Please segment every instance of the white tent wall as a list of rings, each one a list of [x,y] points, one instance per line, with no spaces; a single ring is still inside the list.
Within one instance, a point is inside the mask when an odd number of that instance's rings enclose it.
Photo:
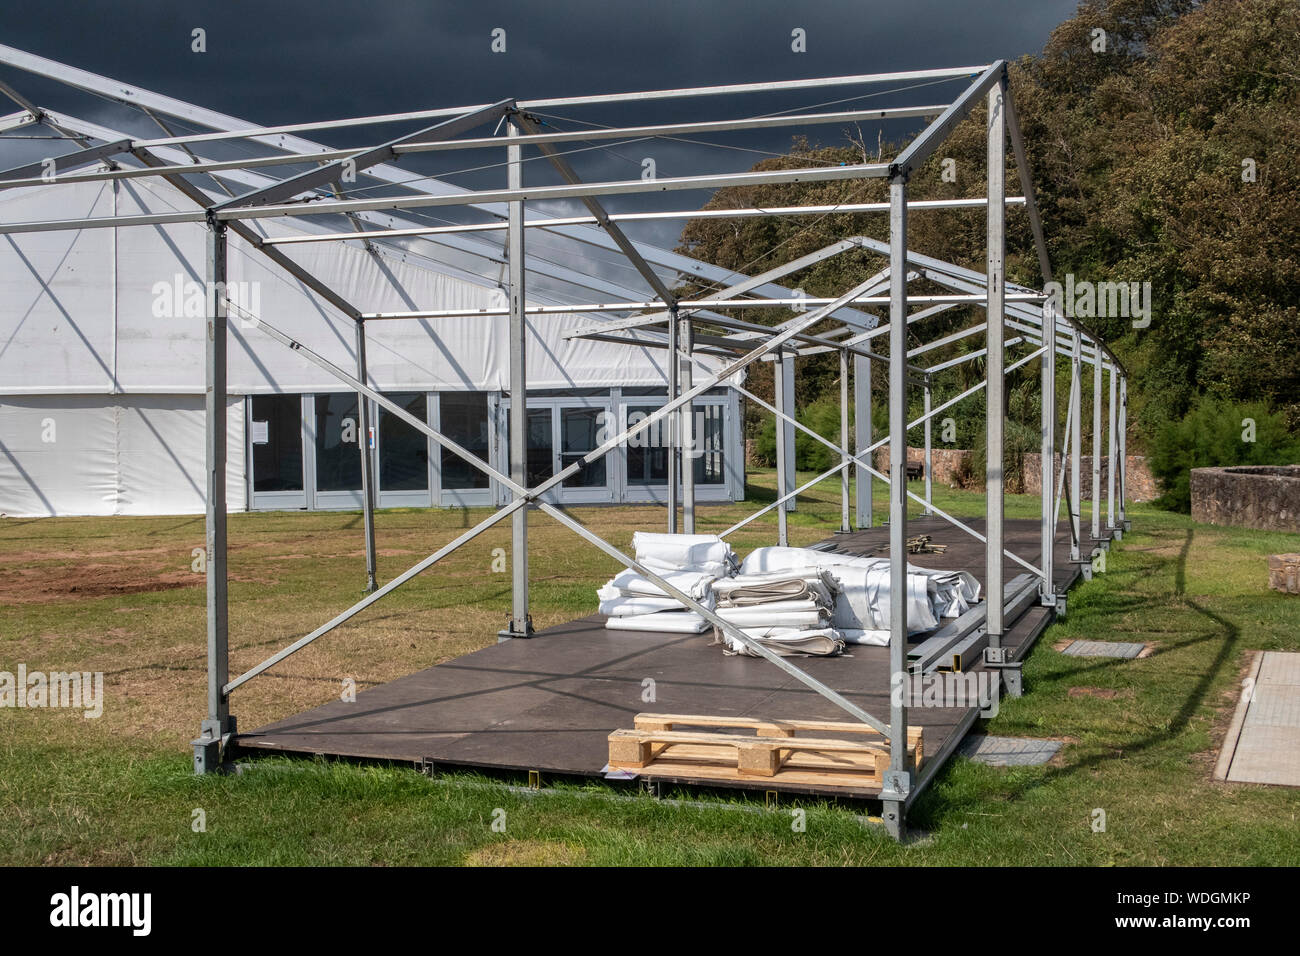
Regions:
[[[8,516],[200,514],[204,512],[204,400],[202,395],[157,395],[91,395],[7,397],[0,403],[0,512]],[[244,399],[231,399],[228,405],[227,501],[229,510],[242,510],[246,507]]]
[[[6,235],[0,246],[0,514],[29,515],[197,513],[203,511],[203,424],[206,228],[199,223]],[[500,394],[508,390],[507,316],[373,321],[366,323],[370,383],[387,392],[477,391]],[[279,247],[362,312],[503,308],[507,298],[492,278],[471,276],[401,248],[334,242]],[[613,404],[619,389],[666,386],[666,351],[561,336],[562,331],[602,318],[588,315],[529,316],[528,377],[530,390],[610,389]],[[233,234],[228,265],[230,297],[350,373],[356,372],[354,323]],[[227,389],[240,402],[230,436],[229,509],[249,507],[243,395],[349,392],[347,385],[256,329],[256,319],[231,307]],[[155,213],[194,208],[190,200],[164,181],[126,180],[16,189],[0,194],[0,221]],[[701,487],[701,501],[743,496],[741,424],[733,395],[726,402],[725,487]],[[655,488],[627,486],[620,466],[614,463],[609,500],[655,500]],[[289,235],[326,226],[277,220],[256,223],[266,235]],[[42,422],[54,418],[59,440],[42,441]],[[717,358],[697,358],[698,376],[718,366]],[[349,501],[318,498],[317,507],[346,507]],[[529,297],[535,304],[555,304],[545,295]]]

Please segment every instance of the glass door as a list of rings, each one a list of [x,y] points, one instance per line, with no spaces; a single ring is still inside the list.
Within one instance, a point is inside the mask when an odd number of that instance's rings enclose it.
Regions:
[[[567,468],[604,443],[613,433],[608,404],[560,404],[558,408],[559,430],[559,469]],[[611,498],[608,455],[584,465],[575,474],[562,481],[562,501],[609,501]]]
[[[573,464],[602,443],[610,433],[610,406],[606,400],[540,398],[530,400],[528,410],[527,485],[533,487]],[[548,501],[572,503],[612,500],[608,461],[602,459],[584,466],[545,496]],[[501,404],[508,461],[509,455],[509,400]],[[509,492],[503,490],[502,501],[509,501]]]
[[[489,397],[486,392],[449,392],[437,394],[439,427],[442,434],[485,462],[491,462],[493,427],[491,419]],[[491,480],[487,474],[453,452],[439,446],[437,451],[440,468],[440,502],[445,506],[489,505],[492,500]]]
[[[387,410],[378,408],[378,506],[383,507],[427,507],[430,503],[430,479],[429,438]],[[427,396],[424,392],[393,393],[385,396],[422,423],[428,421]]]
[[[361,448],[369,439],[361,434],[357,393],[333,393],[314,395],[315,505],[316,509],[362,508],[361,481]]]
[[[304,475],[302,399],[299,395],[256,395],[250,397],[248,430],[252,473],[252,508],[256,510],[299,509],[307,508]]]

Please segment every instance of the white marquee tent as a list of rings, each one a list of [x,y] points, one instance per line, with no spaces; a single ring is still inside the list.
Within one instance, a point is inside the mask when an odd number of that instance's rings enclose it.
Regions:
[[[0,511],[7,515],[199,513],[203,511],[203,363],[205,227],[181,223],[151,227],[9,235],[0,245]],[[343,368],[356,368],[352,321],[234,237],[229,264],[232,299],[242,295],[248,314],[231,317],[228,507],[241,510],[296,498],[254,499],[248,464],[252,415],[246,396],[339,393],[339,380],[254,332],[258,316],[314,344],[321,355]],[[489,392],[494,410],[508,383],[505,315],[369,323],[366,359],[372,382],[385,392]],[[507,297],[491,280],[430,259],[395,244],[331,243],[285,246],[288,254],[363,310],[376,312],[415,309],[502,309]],[[568,328],[592,323],[592,315],[530,316],[534,344],[528,351],[529,392],[595,393],[599,408],[614,413],[609,393],[665,387],[664,352],[561,335]],[[16,189],[0,194],[0,220],[58,219],[185,210],[194,205],[172,185],[156,180],[67,184],[56,190]],[[738,417],[733,396],[716,400],[727,428],[727,458],[739,453]],[[282,237],[309,229],[298,219],[263,223],[263,234]],[[359,506],[357,494],[312,496],[314,507]],[[611,474],[607,500],[634,500],[639,492]],[[729,462],[727,479],[715,493],[730,498],[740,491],[740,477]],[[493,441],[491,455],[504,454],[502,441]],[[697,358],[706,369],[717,359]]]

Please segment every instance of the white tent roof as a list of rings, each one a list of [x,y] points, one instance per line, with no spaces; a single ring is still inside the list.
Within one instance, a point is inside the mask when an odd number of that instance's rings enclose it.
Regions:
[[[0,246],[0,394],[149,393],[202,393],[203,313],[184,315],[184,304],[200,294],[204,274],[206,229],[197,223],[150,227],[51,232],[8,236]],[[383,390],[502,389],[507,385],[506,317],[373,321],[367,324],[368,366],[373,379]],[[312,243],[281,248],[363,312],[504,307],[507,297],[487,280],[437,263],[393,245],[375,244],[373,252],[352,243]],[[562,330],[594,321],[590,315],[530,316],[534,337],[528,349],[530,389],[663,384],[663,352],[561,336]],[[228,274],[265,318],[347,370],[355,369],[353,323],[233,235]],[[26,188],[0,194],[0,217],[6,221],[159,212],[193,208],[193,203],[171,185],[157,179]],[[231,393],[338,391],[344,385],[255,329],[251,320],[232,312],[229,369]],[[301,220],[279,220],[262,225],[271,236],[312,228]],[[530,303],[549,304],[550,300],[530,295]]]

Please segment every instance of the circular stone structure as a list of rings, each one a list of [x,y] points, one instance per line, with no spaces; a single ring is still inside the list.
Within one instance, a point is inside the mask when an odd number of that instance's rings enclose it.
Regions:
[[[1238,466],[1192,469],[1190,483],[1192,516],[1194,520],[1211,524],[1240,526],[1266,530],[1300,532],[1300,465],[1279,466]]]

